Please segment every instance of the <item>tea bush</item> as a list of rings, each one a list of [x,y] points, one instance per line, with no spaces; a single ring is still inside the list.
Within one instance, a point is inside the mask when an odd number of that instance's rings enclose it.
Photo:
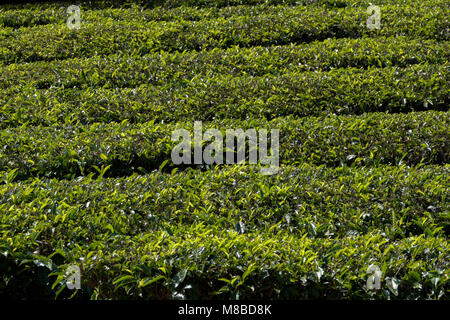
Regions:
[[[1,186],[2,235],[8,245],[2,249],[7,257],[15,258],[15,251],[27,252],[55,273],[55,287],[59,288],[64,265],[54,266],[52,258],[62,259],[67,263],[79,261],[83,267],[85,290],[99,299],[124,296],[159,298],[194,297],[312,298],[316,297],[389,298],[442,297],[448,289],[448,209],[448,195],[443,185],[448,184],[448,166],[411,168],[405,166],[364,169],[318,167],[302,165],[297,167],[285,166],[278,175],[262,177],[257,170],[247,167],[231,167],[225,170],[212,170],[202,173],[194,170],[168,175],[159,173],[115,179],[40,180],[36,179]],[[364,289],[365,268],[372,263],[380,265],[389,280],[399,284],[397,290],[385,290],[374,293]]]
[[[390,14],[383,15],[383,28],[376,30],[367,29],[366,23],[368,15],[365,8],[347,8],[330,10],[326,8],[297,6],[277,13],[265,6],[261,8],[261,13],[257,15],[236,15],[201,21],[153,21],[143,22],[138,19],[122,20],[105,17],[102,22],[85,22],[78,31],[70,30],[64,25],[39,25],[28,28],[3,28],[0,37],[3,44],[0,53],[0,62],[4,64],[92,56],[97,54],[104,55],[126,51],[136,53],[140,55],[161,50],[172,51],[196,50],[218,48],[227,48],[235,44],[242,47],[279,45],[323,40],[330,37],[343,38],[356,38],[366,36],[407,36],[449,41],[448,7],[436,9],[431,5],[425,5],[415,7],[387,6],[382,9]]]
[[[51,125],[57,123],[79,122],[85,124],[127,120],[134,123],[151,121],[168,123],[182,120],[194,120],[210,121],[216,119],[230,118],[246,120],[258,116],[269,120],[276,117],[292,115],[297,117],[314,116],[333,114],[343,115],[385,111],[392,113],[427,110],[447,110],[449,101],[449,74],[447,65],[432,65],[424,64],[404,68],[394,67],[361,69],[355,68],[341,68],[328,71],[296,71],[275,75],[254,76],[245,74],[238,76],[222,74],[200,75],[190,79],[181,79],[159,85],[143,84],[137,87],[113,88],[91,86],[84,89],[62,88],[37,89],[29,86],[15,86],[1,91],[0,129],[24,125]],[[99,78],[94,74],[93,79]]]
[[[352,39],[347,38],[339,39],[332,38],[301,45],[294,45],[242,48],[238,47],[178,53],[161,52],[142,56],[123,53],[106,56],[96,56],[88,58],[77,58],[47,62],[39,62],[7,65],[0,69],[0,88],[4,89],[19,85],[30,85],[39,89],[47,89],[51,87],[68,88],[103,87],[113,88],[134,87],[145,84],[159,85],[182,80],[191,80],[195,77],[213,75],[229,75],[238,76],[244,73],[252,76],[279,75],[287,72],[322,71],[329,71],[333,69],[350,67],[367,69],[373,67],[383,68],[396,66],[404,68],[412,65],[423,64],[441,65],[448,61],[450,49],[449,43],[432,40],[414,39],[403,37],[375,37]]]

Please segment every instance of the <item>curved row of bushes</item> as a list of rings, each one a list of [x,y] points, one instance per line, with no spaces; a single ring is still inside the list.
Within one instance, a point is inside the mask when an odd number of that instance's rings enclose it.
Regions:
[[[247,167],[231,167],[225,170],[191,171],[169,175],[159,173],[115,179],[93,179],[89,177],[66,181],[32,179],[25,182],[0,184],[0,207],[2,211],[0,228],[1,266],[16,263],[16,267],[5,271],[6,282],[1,283],[0,291],[15,292],[9,286],[18,285],[24,290],[21,272],[53,272],[54,276],[38,278],[32,277],[29,281],[43,281],[33,285],[50,295],[62,290],[62,296],[74,293],[64,289],[64,272],[68,265],[74,263],[81,267],[82,289],[76,294],[96,298],[282,298],[403,298],[447,298],[449,284],[448,197],[443,186],[448,182],[448,166],[415,168],[397,167],[351,169],[347,167],[334,169],[305,165],[295,167],[286,167],[276,176],[261,176],[258,170]],[[373,263],[383,271],[382,290],[368,290],[365,284],[369,275],[367,269]]]
[[[75,122],[79,121],[84,124],[99,122],[120,122],[126,119],[134,124],[148,121],[163,122],[176,122],[182,120],[197,120],[208,121],[227,118],[248,119],[254,117],[271,119],[277,117],[291,115],[298,117],[334,114],[361,114],[365,112],[402,112],[428,110],[448,110],[449,103],[449,74],[447,65],[429,65],[425,64],[404,68],[393,67],[387,68],[371,68],[367,70],[352,68],[308,72],[296,71],[279,75],[268,75],[257,77],[250,75],[236,76],[232,75],[214,74],[175,81],[160,85],[144,85],[134,88],[110,88],[60,89],[62,88],[38,89],[21,85],[0,91],[0,129],[24,125],[51,125]]]
[[[331,7],[337,7],[358,6],[368,7],[371,5],[369,1],[353,1],[345,3],[341,1],[345,5],[335,5],[338,1],[334,0],[316,1],[312,0],[308,1],[291,1],[290,6],[285,5],[287,1],[273,0],[268,1],[264,0],[249,6],[246,2],[240,3],[235,3],[233,7],[233,1],[229,1],[230,6],[201,6],[200,8],[196,6],[176,6],[170,7],[162,5],[146,10],[138,6],[127,7],[121,6],[117,8],[106,8],[101,10],[97,7],[93,10],[89,10],[89,4],[79,3],[82,21],[89,23],[102,23],[105,18],[112,18],[118,20],[129,20],[140,21],[144,23],[150,21],[169,21],[180,20],[201,21],[220,18],[228,18],[234,16],[255,16],[265,13],[269,13],[276,14],[291,10],[293,6],[307,10],[313,5],[320,6],[327,5]],[[23,28],[40,25],[53,24],[61,25],[65,24],[69,15],[67,9],[69,5],[56,8],[53,6],[49,7],[41,5],[26,9],[17,7],[13,10],[6,9],[0,10],[0,27]],[[408,1],[408,5],[412,5],[416,7],[427,7],[437,10],[446,8],[444,3],[438,0],[430,1]],[[379,1],[376,4],[382,7],[385,5],[396,5],[401,6],[405,4],[403,1],[395,0]],[[217,4],[216,0],[210,4]]]
[[[41,242],[56,243],[61,240],[79,239],[78,244],[87,244],[112,233],[131,236],[144,232],[164,231],[168,228],[180,229],[184,225],[203,223],[223,230],[234,229],[242,233],[250,233],[269,228],[279,228],[289,233],[306,235],[310,238],[339,238],[376,232],[382,230],[391,240],[424,234],[428,236],[448,236],[450,231],[448,207],[450,202],[445,186],[449,181],[449,166],[389,167],[355,168],[345,167],[331,168],[304,164],[296,166],[283,166],[277,175],[264,176],[254,167],[238,166],[202,171],[190,169],[177,174],[154,173],[140,176],[136,175],[114,179],[85,177],[71,180],[53,180],[34,178],[12,184],[14,172],[2,172],[0,176],[7,183],[1,185],[0,207],[3,211],[2,224],[6,236],[19,235],[22,230],[27,230],[29,239],[39,237]],[[32,240],[28,245],[37,245]],[[55,240],[49,239],[53,235]]]
[[[18,85],[30,85],[40,88],[56,87],[60,88],[109,87],[134,87],[144,84],[159,85],[181,80],[189,80],[195,77],[211,75],[230,75],[239,76],[245,74],[253,76],[276,75],[292,72],[321,70],[328,71],[332,69],[353,67],[357,68],[407,66],[426,63],[440,65],[449,60],[450,50],[450,42],[440,42],[433,40],[414,39],[403,37],[375,37],[377,38],[339,39],[330,38],[322,42],[316,41],[308,44],[265,47],[215,49],[210,51],[174,53],[161,52],[142,56],[126,54],[117,54],[84,58],[16,64],[0,67],[0,89]]]
[[[428,164],[446,164],[449,160],[449,144],[450,138],[448,128],[449,112],[425,112],[393,115],[375,113],[361,116],[334,116],[296,119],[280,118],[269,122],[264,120],[221,120],[203,124],[204,129],[215,128],[222,130],[224,138],[226,129],[279,129],[280,145],[280,160],[281,164],[298,163],[324,164],[330,166],[338,166],[342,164],[368,165],[405,163],[414,165],[422,162]],[[171,140],[172,131],[177,128],[185,128],[193,135],[193,123],[159,124],[153,122],[132,125],[126,121],[120,124],[95,124],[91,126],[73,125],[46,127],[22,127],[0,131],[0,143],[2,147],[0,157],[0,170],[6,171],[16,169],[20,178],[36,176],[59,177],[68,177],[82,173],[98,172],[102,168],[111,166],[108,174],[117,175],[124,175],[158,168],[166,159],[171,167],[171,150],[180,142]]]
[[[262,5],[252,6],[222,7],[224,8],[210,7],[198,8],[185,6],[169,9],[166,7],[159,7],[149,10],[142,10],[136,7],[128,8],[114,8],[99,10],[86,10],[85,6],[80,5],[81,18],[83,23],[103,23],[105,18],[110,18],[121,21],[132,20],[135,22],[145,23],[149,21],[176,21],[180,20],[197,21],[202,21],[220,18],[228,18],[234,16],[256,16],[263,13],[269,13],[273,14],[292,10],[287,6],[273,6],[263,3]],[[44,8],[10,10],[0,11],[0,27],[17,29],[49,24],[56,25],[65,25],[68,18],[67,7],[62,6],[56,9],[54,7]]]
[[[293,6],[324,6],[333,8],[354,7],[362,6],[367,7],[373,4],[371,0],[126,0],[118,2],[113,0],[81,0],[76,3],[83,8],[89,10],[105,10],[114,8],[119,9],[129,8],[136,9],[149,10],[162,9],[166,12],[171,9],[178,8],[182,9],[201,8],[215,8],[226,9],[227,7],[240,6],[278,5]],[[36,4],[24,3],[20,3],[12,5],[5,4],[1,7],[5,10],[34,10],[38,8],[41,10],[55,9],[54,4],[49,1],[40,1]],[[440,0],[378,0],[376,5],[412,5],[416,6],[431,5],[446,5]],[[59,0],[59,4],[68,6],[74,3],[67,0]]]
[[[370,30],[366,25],[368,15],[364,8],[354,8],[330,10],[319,7],[312,8],[296,7],[277,13],[268,12],[255,16],[235,16],[202,21],[148,22],[144,24],[140,21],[118,21],[112,18],[105,18],[102,23],[83,23],[80,30],[72,30],[63,25],[46,25],[20,29],[4,28],[0,29],[0,40],[3,44],[0,53],[0,61],[5,64],[43,60],[47,61],[78,57],[89,57],[97,54],[104,55],[126,51],[142,55],[151,52],[196,50],[218,48],[225,48],[235,45],[246,47],[258,45],[267,46],[321,40],[331,37],[342,38],[356,38],[364,36],[402,36],[421,37],[425,39],[449,40],[448,10],[434,10],[428,6],[418,7],[385,6],[381,30]]]

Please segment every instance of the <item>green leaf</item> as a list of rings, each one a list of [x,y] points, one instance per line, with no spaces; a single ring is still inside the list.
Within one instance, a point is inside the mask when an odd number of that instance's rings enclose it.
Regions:
[[[165,278],[164,276],[160,275],[152,278],[148,277],[141,279],[139,283],[139,287],[146,287],[148,285],[158,281]]]
[[[118,285],[120,287],[122,286],[136,281],[136,280],[133,276],[129,275],[125,275],[125,276],[120,277],[114,280],[113,283],[114,285]]]

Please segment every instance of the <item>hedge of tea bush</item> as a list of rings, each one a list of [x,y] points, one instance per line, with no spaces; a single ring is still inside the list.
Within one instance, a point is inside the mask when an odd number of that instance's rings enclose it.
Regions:
[[[178,80],[160,85],[145,84],[132,88],[99,88],[94,86],[83,89],[59,88],[38,89],[32,86],[19,85],[6,89],[0,90],[0,129],[23,125],[49,125],[60,123],[80,122],[86,124],[101,122],[119,122],[126,120],[135,123],[150,121],[161,122],[175,122],[181,120],[194,120],[210,121],[216,119],[232,118],[245,120],[254,117],[269,119],[291,115],[299,117],[333,114],[360,114],[370,112],[402,112],[432,110],[448,111],[449,97],[449,65],[432,65],[426,64],[402,68],[395,67],[362,69],[354,68],[341,68],[328,71],[296,71],[275,75],[254,76],[245,74],[240,76],[216,74]]]
[[[213,8],[225,9],[236,6],[278,5],[291,6],[305,5],[310,6],[325,6],[333,8],[354,7],[367,7],[374,3],[369,0],[127,0],[119,2],[110,0],[82,0],[77,2],[80,7],[90,10],[100,9],[104,10],[113,8],[118,9],[137,9],[141,10],[148,9],[163,9],[166,11],[175,8],[189,9],[190,8],[204,8],[208,9]],[[377,5],[410,5],[419,6],[424,5],[445,6],[445,1],[435,0],[378,0]],[[55,8],[52,2],[43,0],[38,3],[23,3],[11,5],[4,5],[3,9],[26,10],[31,11],[39,9],[52,9],[56,11],[60,8]],[[62,6],[64,5],[69,6],[72,2],[65,0],[61,0],[57,3]]]
[[[83,294],[96,298],[132,297],[155,298],[207,298],[271,297],[282,298],[418,298],[443,298],[448,293],[448,194],[443,186],[448,182],[448,167],[391,167],[364,169],[344,167],[334,169],[302,165],[295,167],[285,166],[278,175],[262,177],[253,167],[240,167],[202,172],[194,170],[168,175],[157,172],[150,175],[111,179],[89,177],[72,180],[48,180],[36,179],[15,183],[5,174],[6,184],[1,185],[0,207],[3,211],[1,228],[3,265],[22,262],[16,268],[25,272],[52,272],[53,278],[33,285],[49,294],[64,290],[62,274],[69,263],[82,265]],[[376,292],[367,291],[363,284],[369,264],[378,264],[385,275],[386,289]],[[19,275],[6,273],[13,285]]]
[[[96,56],[88,58],[77,58],[47,62],[43,61],[8,65],[0,68],[0,88],[4,89],[19,85],[29,85],[41,89],[53,87],[63,88],[108,87],[135,87],[146,83],[158,85],[181,80],[190,80],[195,77],[213,75],[231,75],[238,76],[244,73],[252,76],[279,75],[294,71],[312,71],[319,70],[328,71],[332,69],[353,67],[367,69],[371,67],[406,67],[419,64],[444,64],[449,58],[450,46],[448,42],[400,37],[373,37],[375,38],[341,39],[332,38],[301,45],[294,45],[244,48],[236,47],[221,49],[172,53],[163,52],[145,55],[114,54],[107,56]]]
[[[98,54],[103,55],[126,51],[142,54],[163,50],[172,51],[196,50],[217,48],[227,48],[233,45],[248,47],[258,45],[269,46],[323,40],[330,37],[343,38],[355,38],[365,36],[407,36],[448,41],[449,35],[448,9],[433,10],[432,6],[423,5],[419,7],[386,6],[383,10],[390,13],[383,16],[383,28],[376,30],[367,29],[366,21],[369,16],[364,8],[350,8],[330,10],[320,7],[295,7],[284,12],[274,13],[269,8],[263,7],[262,14],[226,17],[201,21],[149,21],[145,23],[138,20],[128,20],[122,21],[106,17],[102,23],[94,22],[87,22],[77,31],[69,29],[64,25],[40,25],[29,28],[0,28],[0,40],[3,44],[0,53],[0,63],[5,64],[43,60],[47,61],[78,57],[86,57]]]
[[[386,164],[393,165],[403,163],[413,165],[421,163],[430,164],[448,164],[450,147],[449,112],[421,112],[394,115],[375,113],[357,117],[350,116],[309,117],[300,119],[280,118],[272,121],[256,120],[241,121],[221,120],[203,124],[203,132],[208,128],[216,128],[222,131],[225,146],[226,129],[278,129],[280,141],[280,162],[286,164],[300,163],[323,164],[330,166],[338,166],[343,164],[360,166]],[[171,140],[172,131],[179,128],[187,129],[193,135],[193,123],[159,124],[152,122],[134,125],[126,121],[119,124],[72,125],[47,127],[22,127],[0,130],[0,141],[3,146],[0,158],[0,170],[7,171],[16,169],[16,173],[21,179],[32,176],[65,177],[93,172],[98,174],[102,168],[110,167],[108,174],[123,175],[135,172],[144,172],[158,168],[165,162],[169,161],[170,168],[172,149],[181,142]]]
[[[103,8],[103,10],[89,10],[91,5],[88,3],[78,2],[82,15],[83,22],[102,22],[106,18],[113,18],[119,20],[132,20],[141,22],[154,21],[169,21],[178,20],[201,21],[222,17],[226,18],[238,15],[244,16],[248,15],[252,15],[256,16],[262,12],[280,13],[291,10],[292,6],[309,9],[311,5],[335,7],[338,2],[324,1],[292,1],[290,6],[285,5],[278,0],[272,1],[261,0],[257,3],[250,4],[246,3],[236,3],[233,6],[233,1],[228,1],[231,6],[218,6],[214,7],[208,6],[173,6],[168,5],[156,6],[150,9],[146,6],[124,6],[122,1],[119,6],[115,3],[108,7]],[[13,11],[7,10],[0,10],[0,26],[15,28],[27,27],[50,24],[57,24],[61,25],[65,24],[68,16],[66,12],[68,5],[52,6],[46,6],[41,4],[31,7],[19,9]],[[409,5],[413,5],[416,7],[421,7],[425,6],[431,9],[446,9],[445,1],[416,1],[409,1]],[[363,1],[352,1],[336,7],[345,7],[349,6],[363,7],[367,8],[371,3],[367,0]],[[378,1],[377,5],[381,6],[388,5],[395,5],[400,6],[405,3],[401,1]],[[214,1],[210,4],[217,4],[219,1]]]

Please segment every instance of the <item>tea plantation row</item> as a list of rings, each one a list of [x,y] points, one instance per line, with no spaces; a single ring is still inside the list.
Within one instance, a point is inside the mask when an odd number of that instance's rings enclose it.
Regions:
[[[131,20],[144,22],[153,21],[172,21],[177,20],[204,21],[221,17],[226,18],[238,15],[251,15],[256,16],[264,12],[279,13],[288,11],[294,6],[308,10],[314,5],[321,7],[325,6],[336,7],[361,7],[366,8],[370,6],[370,1],[346,1],[345,5],[336,5],[336,1],[316,1],[312,0],[307,3],[299,1],[291,1],[290,6],[281,5],[283,1],[267,1],[263,0],[258,3],[236,3],[233,7],[233,1],[229,1],[229,6],[205,7],[196,5],[192,7],[184,5],[171,9],[166,6],[159,6],[145,11],[140,5],[129,8],[119,7],[114,8],[114,3],[111,4],[111,8],[106,8],[102,10],[82,10],[89,8],[90,3],[77,2],[82,11],[82,21],[91,23],[97,22],[103,22],[105,18],[113,18],[119,20]],[[50,24],[64,25],[67,19],[67,14],[66,10],[68,6],[50,7],[41,5],[26,9],[10,11],[8,10],[0,11],[0,26],[16,28]],[[446,9],[445,2],[437,0],[424,2],[425,1],[414,0],[416,1],[409,1],[408,5],[416,8],[425,6],[429,8],[438,9]],[[387,1],[377,1],[377,5],[381,6],[390,5],[403,5],[405,1],[392,0]],[[210,4],[217,4],[219,1],[215,1]]]
[[[284,12],[272,13],[272,9],[264,7],[262,13],[255,16],[236,16],[200,21],[175,21],[167,22],[151,21],[144,23],[138,20],[128,20],[122,21],[111,18],[104,18],[103,23],[86,23],[78,30],[74,31],[63,25],[45,25],[19,29],[7,28],[0,29],[0,40],[3,44],[0,53],[0,62],[4,64],[42,60],[47,61],[78,57],[87,57],[95,55],[106,55],[125,51],[142,54],[163,50],[170,51],[196,50],[218,48],[225,48],[235,45],[246,47],[261,45],[265,46],[322,40],[331,37],[341,38],[345,37],[354,38],[365,36],[401,36],[422,37],[426,39],[449,40],[449,9],[433,10],[433,6],[424,6],[417,7],[387,6],[383,9],[389,14],[383,15],[383,28],[371,31],[366,25],[368,15],[365,8],[353,8],[330,10],[319,7],[294,7]]]
[[[81,262],[83,269],[83,293],[97,298],[132,297],[161,298],[232,297],[310,298],[319,297],[387,298],[397,295],[402,298],[441,298],[448,289],[448,210],[448,194],[443,186],[448,183],[449,166],[420,168],[392,167],[361,169],[316,167],[305,164],[297,167],[285,166],[278,175],[262,177],[258,171],[248,167],[232,167],[204,172],[194,170],[168,175],[159,173],[115,179],[93,179],[89,177],[66,181],[32,179],[26,182],[2,184],[0,198],[2,237],[5,241],[2,258],[23,263],[14,267],[26,273],[54,272],[55,276],[49,279],[56,290],[62,288],[64,264],[57,266],[53,261]],[[386,289],[376,293],[365,289],[366,268],[371,264],[378,264],[385,274]]]
[[[298,117],[324,115],[331,113],[340,114],[360,114],[366,112],[402,112],[426,110],[447,110],[449,102],[449,65],[431,65],[425,64],[404,68],[395,67],[362,69],[352,68],[335,69],[325,72],[318,71],[304,72],[300,71],[288,72],[278,75],[268,75],[257,77],[245,74],[240,76],[214,74],[155,85],[143,84],[135,88],[104,88],[88,87],[84,89],[63,89],[59,88],[37,89],[21,85],[1,90],[0,128],[15,127],[23,124],[36,125],[48,125],[73,122],[90,123],[128,120],[133,123],[150,121],[165,122],[184,120],[199,120],[207,121],[226,118],[249,119],[256,116],[270,119],[281,116],[294,115]]]
[[[0,67],[0,88],[4,89],[18,85],[31,85],[41,89],[53,87],[63,88],[106,87],[133,87],[147,83],[157,85],[211,75],[228,75],[239,76],[245,73],[252,76],[279,75],[287,72],[320,70],[327,71],[332,69],[353,67],[366,69],[372,67],[406,67],[418,64],[445,64],[450,56],[450,45],[448,41],[427,40],[402,37],[375,37],[352,39],[346,38],[338,39],[332,38],[300,45],[243,48],[237,47],[210,50],[168,53],[162,52],[142,56],[123,53],[106,56],[95,56],[88,58],[83,58],[15,64]]]
[[[185,9],[195,8],[216,9],[226,9],[229,7],[245,5],[246,6],[271,5],[271,6],[284,5],[289,7],[301,5],[310,7],[319,6],[324,6],[332,8],[355,7],[367,7],[372,4],[371,0],[126,0],[119,2],[111,0],[81,0],[77,3],[84,8],[91,10],[107,10],[113,8],[122,10],[126,8],[159,10],[165,13],[169,10],[174,8]],[[56,13],[62,7],[55,7],[52,1],[47,1],[43,0],[38,3],[26,3],[2,6],[5,10],[12,9],[16,12],[21,11],[52,10]],[[443,2],[438,0],[378,0],[377,5],[400,5],[419,6],[429,4],[443,4]],[[61,0],[57,2],[61,5],[67,4],[68,7],[72,2],[65,0]]]
[[[450,145],[449,116],[448,112],[426,112],[392,115],[375,113],[358,117],[352,116],[336,116],[294,119],[282,118],[271,121],[255,120],[239,121],[219,120],[203,124],[203,130],[214,128],[221,130],[224,138],[226,129],[280,129],[280,163],[300,163],[325,164],[329,166],[335,166],[344,164],[369,165],[406,163],[412,165],[420,163],[437,164],[448,164]],[[172,149],[181,141],[172,141],[171,136],[172,131],[178,128],[185,128],[193,135],[193,123],[180,123],[172,125],[156,124],[152,122],[136,125],[124,122],[120,124],[72,125],[48,127],[22,127],[0,131],[0,141],[3,146],[0,158],[0,171],[7,171],[17,169],[16,174],[22,178],[36,175],[51,177],[69,177],[74,174],[97,172],[98,168],[113,166],[107,174],[120,175],[156,169],[165,161],[170,161]]]

